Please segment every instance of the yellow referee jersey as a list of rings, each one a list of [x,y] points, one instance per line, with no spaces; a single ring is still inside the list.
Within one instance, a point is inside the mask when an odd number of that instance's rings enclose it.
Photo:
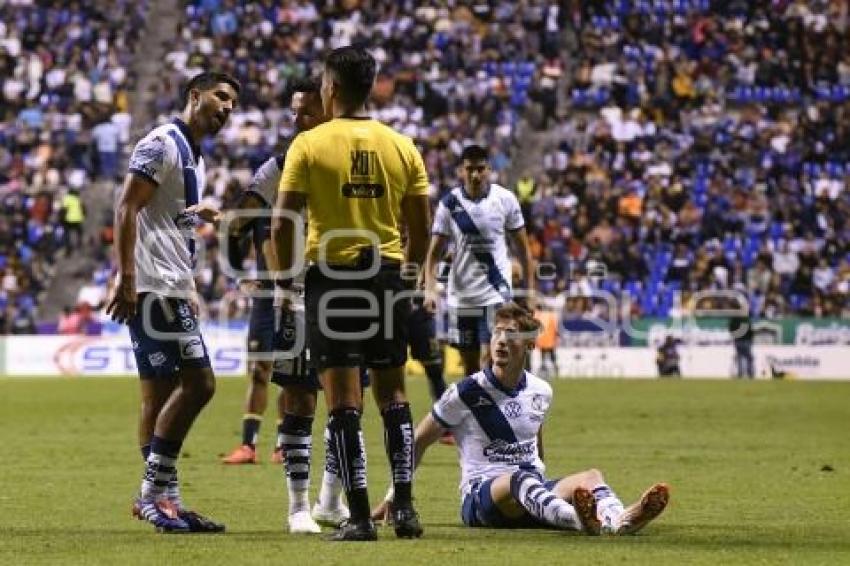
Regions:
[[[307,259],[342,265],[354,264],[361,248],[378,241],[382,258],[404,261],[401,235],[398,228],[401,215],[400,203],[404,196],[428,195],[427,174],[421,156],[410,139],[375,120],[367,118],[336,118],[297,136],[287,152],[279,190],[306,193],[308,215]],[[329,238],[325,246],[325,253],[320,256],[320,243],[323,237]]]

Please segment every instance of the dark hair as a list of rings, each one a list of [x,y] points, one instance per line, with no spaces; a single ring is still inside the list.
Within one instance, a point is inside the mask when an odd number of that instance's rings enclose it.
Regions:
[[[333,74],[334,80],[340,87],[341,92],[339,96],[344,105],[354,107],[363,105],[369,97],[376,76],[377,64],[374,58],[365,48],[353,46],[348,46],[334,49],[325,60],[325,69]]]
[[[292,97],[297,93],[318,93],[321,88],[321,82],[320,78],[307,76],[308,77],[300,77],[290,80],[286,89],[284,99],[283,98],[284,105],[288,105],[291,101]]]
[[[489,161],[489,151],[480,145],[469,145],[464,148],[461,155],[461,160],[478,161]]]
[[[527,333],[535,333],[539,332],[541,325],[539,321],[527,310],[514,302],[510,302],[505,304],[497,309],[494,317],[494,321],[500,320],[511,320],[516,321],[520,332]]]
[[[241,87],[240,83],[233,77],[226,73],[221,72],[207,71],[198,74],[192,77],[185,86],[181,94],[181,107],[185,107],[189,100],[189,95],[191,90],[195,89],[203,91],[209,90],[221,83],[225,83],[231,85],[238,95],[240,93]]]
[[[321,79],[317,77],[307,76],[303,77],[298,77],[291,80],[288,86],[288,90],[293,93],[299,92],[308,93],[319,92],[321,87]]]

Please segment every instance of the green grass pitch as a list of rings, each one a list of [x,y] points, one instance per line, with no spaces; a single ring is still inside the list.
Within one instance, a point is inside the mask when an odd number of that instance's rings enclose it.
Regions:
[[[245,381],[222,378],[216,398],[198,421],[185,446],[180,464],[186,500],[198,509],[228,524],[226,535],[158,535],[129,516],[130,503],[140,479],[141,465],[136,443],[137,384],[131,379],[0,380],[0,564],[371,564],[669,564],[850,564],[850,383],[569,380],[555,381],[555,401],[546,426],[546,454],[550,477],[590,467],[600,468],[627,504],[651,481],[668,481],[672,487],[671,505],[662,517],[638,536],[627,538],[593,538],[551,531],[496,531],[461,527],[457,491],[458,470],[454,448],[434,445],[417,475],[415,493],[426,531],[421,541],[400,541],[385,527],[377,544],[336,544],[284,533],[285,493],[282,469],[268,463],[275,418],[269,414],[259,444],[264,463],[250,467],[223,467],[217,457],[237,443]],[[383,495],[388,477],[377,414],[370,400],[365,418],[373,502]],[[429,409],[424,381],[416,378],[409,384],[417,418]],[[313,477],[318,480],[322,458],[319,441]],[[313,431],[319,432],[324,421],[321,415]]]

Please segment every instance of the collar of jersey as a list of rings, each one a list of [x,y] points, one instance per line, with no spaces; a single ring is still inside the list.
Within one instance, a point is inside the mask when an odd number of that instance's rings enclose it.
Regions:
[[[202,155],[200,146],[196,144],[187,125],[180,118],[174,117],[172,122],[180,131],[186,140],[192,150],[195,161],[197,163]]]
[[[472,198],[466,190],[465,186],[461,185],[460,188],[463,197],[468,200],[472,202],[478,202],[482,201],[488,197],[491,189],[491,184],[488,183],[486,190],[477,198]]]
[[[523,370],[522,376],[517,384],[516,388],[512,390],[507,388],[497,379],[492,370],[492,367],[488,366],[483,371],[489,382],[496,388],[509,397],[515,397],[527,386],[526,372]]]

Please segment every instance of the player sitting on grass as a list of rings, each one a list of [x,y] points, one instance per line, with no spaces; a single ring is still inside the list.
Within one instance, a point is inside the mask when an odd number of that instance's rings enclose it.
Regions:
[[[555,480],[545,479],[541,440],[542,424],[552,398],[552,389],[548,383],[523,369],[527,353],[533,346],[540,325],[526,310],[511,302],[496,311],[491,341],[492,365],[452,385],[415,430],[415,462],[419,464],[426,449],[450,429],[458,445],[461,466],[462,520],[466,526],[505,528],[540,527],[568,530],[582,530],[588,534],[634,534],[662,512],[668,503],[670,489],[664,484],[655,484],[646,491],[638,502],[625,509],[598,470],[592,469]],[[386,501],[373,512],[374,519],[386,517],[393,495],[389,493]]]

